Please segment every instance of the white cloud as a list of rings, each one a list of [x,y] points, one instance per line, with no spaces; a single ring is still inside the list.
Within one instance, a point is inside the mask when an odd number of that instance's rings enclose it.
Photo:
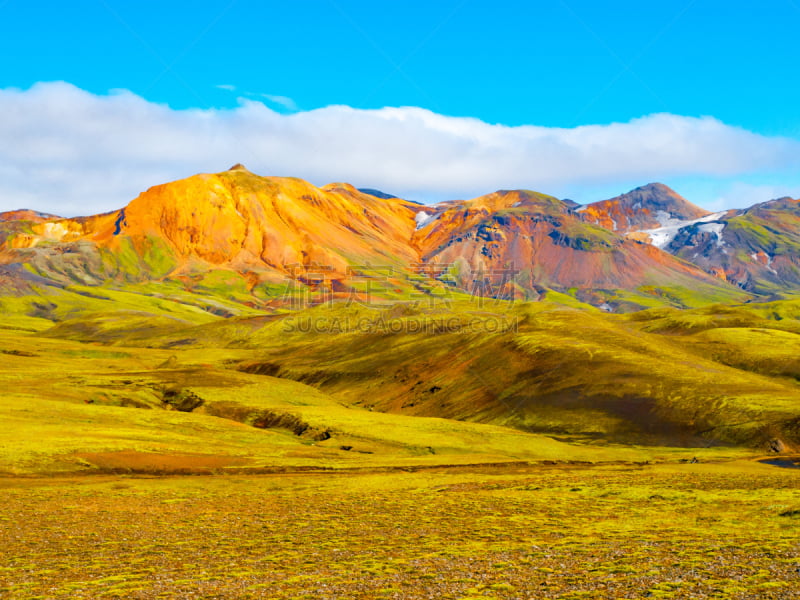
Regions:
[[[269,102],[275,105],[277,105],[289,111],[295,112],[299,110],[299,108],[293,99],[285,96],[269,94],[260,94],[260,96],[264,98]]]
[[[232,92],[236,90],[236,88],[234,85],[226,84],[220,84],[215,86],[216,88],[221,89],[226,91],[230,91]]]
[[[86,214],[119,208],[149,186],[200,172],[216,172],[240,161],[259,174],[300,176],[320,185],[332,181],[346,181],[408,197],[431,200],[473,196],[498,189],[522,187],[559,195],[565,190],[632,181],[643,183],[675,177],[706,177],[732,180],[751,173],[775,173],[776,179],[800,167],[800,141],[760,135],[707,118],[657,114],[622,123],[583,126],[571,129],[492,125],[476,119],[449,117],[418,108],[388,108],[364,111],[341,105],[284,115],[257,101],[241,99],[238,108],[221,110],[174,110],[121,90],[106,96],[93,95],[66,83],[40,83],[27,90],[0,89],[0,211],[23,206],[65,215]]]

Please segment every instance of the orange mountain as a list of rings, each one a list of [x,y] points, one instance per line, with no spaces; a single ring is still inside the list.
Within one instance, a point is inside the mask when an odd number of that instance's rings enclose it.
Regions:
[[[360,192],[348,184],[330,184],[320,189],[300,179],[256,176],[239,164],[228,171],[213,175],[199,175],[151,188],[130,203],[118,216],[111,227],[95,232],[94,240],[113,246],[118,235],[128,237],[140,248],[150,236],[157,236],[165,241],[181,260],[198,259],[212,265],[225,265],[235,268],[266,267],[281,271],[291,265],[325,265],[343,273],[349,265],[363,263],[407,263],[416,259],[416,253],[406,244],[414,229],[415,204],[398,199],[381,199]]]
[[[437,262],[458,265],[458,272],[494,274],[494,278],[507,276],[509,268],[520,272],[515,282],[530,290],[538,285],[556,288],[631,289],[644,285],[694,285],[702,282],[716,285],[712,278],[691,264],[676,260],[670,255],[650,245],[629,239],[597,225],[585,222],[569,204],[550,196],[528,191],[501,191],[464,202],[444,204],[415,234],[414,241],[420,249],[423,262]]]
[[[60,219],[58,216],[26,209],[19,209],[0,213],[0,221],[22,221],[41,222],[52,219]]]
[[[611,199],[589,204],[579,210],[586,221],[600,225],[610,230],[623,233],[661,227],[672,221],[686,221],[701,218],[710,213],[691,203],[668,187],[659,183],[651,183]]]
[[[453,201],[430,207],[393,197],[364,193],[347,184],[332,184],[319,188],[297,178],[259,177],[240,165],[218,174],[202,174],[147,189],[120,211],[84,218],[0,222],[0,264],[17,265],[16,273],[31,273],[57,282],[96,285],[111,279],[142,280],[184,276],[217,269],[239,272],[251,283],[284,276],[298,266],[326,268],[341,282],[353,266],[367,265],[416,270],[420,263],[444,265],[427,273],[475,292],[476,281],[485,278],[508,285],[502,293],[534,297],[546,287],[561,290],[630,290],[645,286],[727,286],[699,269],[656,248],[591,223],[569,203],[531,191],[501,191],[466,201]],[[585,293],[584,299],[600,304],[605,301]]]

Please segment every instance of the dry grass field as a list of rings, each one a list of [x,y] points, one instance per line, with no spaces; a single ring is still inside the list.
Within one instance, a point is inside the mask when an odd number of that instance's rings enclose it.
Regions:
[[[471,467],[353,473],[158,477],[105,475],[57,478],[4,478],[0,482],[0,596],[10,598],[403,598],[796,598],[800,580],[800,471],[745,460],[721,463],[575,466],[556,465]]]

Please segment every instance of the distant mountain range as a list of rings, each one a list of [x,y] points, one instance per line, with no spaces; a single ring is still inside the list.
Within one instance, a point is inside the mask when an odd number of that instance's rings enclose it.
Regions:
[[[118,212],[70,219],[24,210],[0,213],[0,272],[6,292],[35,286],[98,285],[105,283],[193,278],[194,274],[220,270],[238,274],[251,288],[276,282],[300,268],[325,269],[333,291],[347,292],[354,273],[387,266],[400,272],[427,272],[441,284],[470,292],[480,289],[533,300],[550,294],[566,295],[608,310],[622,311],[663,304],[689,306],[779,293],[800,286],[800,202],[785,197],[745,209],[709,214],[662,184],[650,184],[611,199],[582,206],[529,190],[500,191],[469,200],[426,206],[374,190],[359,190],[343,182],[318,188],[300,179],[258,176],[239,165],[218,174],[204,174],[150,188]]]
[[[704,270],[747,291],[761,294],[778,292],[800,286],[800,201],[787,198],[768,201],[743,210],[728,210],[713,214],[696,207],[662,184],[650,184],[613,199],[588,205],[582,210],[587,219],[612,229],[630,233],[633,238],[648,242],[700,267]]]

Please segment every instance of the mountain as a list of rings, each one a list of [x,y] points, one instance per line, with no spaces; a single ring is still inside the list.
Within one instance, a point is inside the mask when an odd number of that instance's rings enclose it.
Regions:
[[[414,228],[415,206],[399,199],[382,199],[360,192],[348,184],[331,184],[319,189],[300,179],[256,176],[240,166],[216,175],[201,175],[152,188],[131,202],[121,213],[111,234],[129,237],[136,244],[143,244],[149,235],[165,239],[180,260],[199,259],[213,265],[225,264],[240,269],[258,267],[284,271],[291,265],[324,265],[344,274],[349,265],[367,262],[392,263],[413,261],[416,257],[406,242]],[[103,232],[101,239],[111,232]]]
[[[19,209],[0,213],[0,221],[22,221],[41,222],[53,219],[59,219],[60,217],[51,214],[43,213],[27,209]]]
[[[691,262],[744,289],[758,293],[769,293],[798,288],[800,284],[800,199],[782,198],[758,204],[747,209],[727,211],[675,227],[661,238],[661,245],[666,251]]]
[[[431,293],[431,289],[456,288],[481,295],[536,298],[553,290],[607,309],[626,310],[658,305],[697,306],[709,301],[734,300],[739,291],[693,265],[647,244],[587,221],[586,212],[575,211],[574,204],[532,191],[500,191],[469,200],[445,202],[431,206],[364,193],[343,182],[318,188],[300,179],[256,176],[240,164],[220,173],[199,175],[149,188],[119,211],[82,218],[0,222],[0,264],[5,264],[9,277],[58,285],[179,280],[189,288],[208,275],[218,283],[238,277],[244,296],[262,288],[261,300],[249,298],[246,303],[265,301],[272,291],[265,289],[291,276],[319,290],[320,285],[346,297],[373,284],[353,281],[354,272],[385,268],[396,273],[386,283],[384,294]],[[648,210],[672,207],[670,214],[693,214],[688,203],[683,207],[664,186],[651,185],[620,198],[618,205],[633,207],[649,198]],[[630,223],[649,223],[631,216]]]
[[[709,274],[749,292],[767,294],[795,290],[800,283],[800,213],[797,200],[783,198],[762,203],[743,210],[727,210],[712,214],[692,204],[662,184],[649,184],[612,199],[590,204],[577,210],[584,219],[613,231],[623,232],[631,239],[648,243],[699,267]]]
[[[28,223],[24,231],[18,226],[7,233],[4,245],[6,261],[28,264],[41,275],[65,282],[97,283],[109,279],[151,279],[219,268],[241,272],[257,272],[281,276],[299,265],[323,267],[343,275],[352,264],[406,264],[416,261],[416,252],[408,245],[419,206],[399,199],[382,199],[360,192],[348,184],[331,184],[319,189],[300,179],[256,176],[239,164],[230,170],[216,174],[204,174],[150,188],[119,211],[93,217]],[[15,256],[9,257],[9,249],[19,249]]]
[[[707,216],[708,212],[694,205],[665,185],[658,183],[651,183],[614,198],[589,204],[578,210],[587,222],[598,224],[610,230],[622,233],[662,227],[681,221],[687,221]]]
[[[456,277],[465,285],[476,274],[494,275],[495,283],[510,271],[519,271],[514,280],[516,285],[528,290],[536,290],[541,286],[567,291],[573,288],[581,290],[636,290],[644,286],[720,289],[719,282],[693,265],[680,261],[654,247],[588,222],[568,204],[551,196],[528,191],[500,191],[468,201],[444,203],[418,215],[425,215],[413,237],[423,262],[453,265]],[[584,292],[582,299],[595,303],[599,296]]]
[[[9,237],[14,237],[21,236],[16,245],[25,245],[24,236],[33,233],[31,229],[31,224],[40,223],[61,218],[57,216],[26,209],[19,209],[0,213],[0,246],[4,244]]]

